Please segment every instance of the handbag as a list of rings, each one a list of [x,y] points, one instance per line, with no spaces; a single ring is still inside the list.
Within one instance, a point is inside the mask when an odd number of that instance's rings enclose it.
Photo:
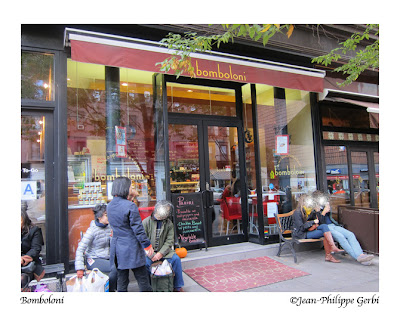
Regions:
[[[318,225],[317,224],[313,224],[309,229],[308,227],[308,231],[312,231],[316,229],[317,229]]]
[[[30,263],[25,266],[21,266],[21,273],[32,274],[34,271],[36,267],[36,265],[34,261],[31,261]]]

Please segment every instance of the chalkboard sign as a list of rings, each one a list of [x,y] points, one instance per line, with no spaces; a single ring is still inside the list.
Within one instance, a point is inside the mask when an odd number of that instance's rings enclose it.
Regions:
[[[172,203],[174,206],[174,222],[176,235],[179,246],[186,246],[200,244],[204,244],[207,249],[204,230],[205,226],[203,207],[202,193],[198,192],[199,193],[190,193],[172,194]]]

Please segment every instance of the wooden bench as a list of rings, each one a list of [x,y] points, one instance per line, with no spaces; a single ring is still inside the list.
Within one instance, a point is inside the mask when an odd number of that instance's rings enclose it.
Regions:
[[[290,211],[292,212],[281,214],[275,214],[275,217],[277,225],[279,236],[279,249],[277,255],[279,257],[284,246],[287,245],[291,251],[294,257],[294,262],[297,263],[296,253],[294,248],[294,244],[309,243],[323,241],[324,237],[317,239],[301,239],[293,238],[291,234],[293,229],[293,218],[292,216],[295,210]]]

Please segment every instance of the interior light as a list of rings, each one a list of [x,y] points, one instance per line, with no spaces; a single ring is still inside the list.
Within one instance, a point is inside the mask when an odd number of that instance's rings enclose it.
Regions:
[[[122,83],[122,86],[128,86],[128,83]]]
[[[37,142],[40,143],[40,139],[37,139]]]
[[[43,121],[41,120],[40,119],[39,124],[43,124]]]
[[[39,135],[43,134],[39,131],[38,134]]]
[[[191,91],[190,89],[186,91],[190,93],[194,91],[192,90]]]
[[[47,83],[44,83],[43,86],[46,90],[48,87],[49,87]]]
[[[70,81],[72,79],[68,78],[67,77],[67,81]]]

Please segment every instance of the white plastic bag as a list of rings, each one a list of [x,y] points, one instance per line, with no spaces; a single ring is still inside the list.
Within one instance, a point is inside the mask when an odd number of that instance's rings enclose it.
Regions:
[[[76,276],[74,276],[66,282],[67,292],[86,292],[87,290],[83,282],[84,278],[80,279],[75,275]]]
[[[82,282],[84,287],[85,287],[88,292],[109,292],[109,277],[105,274],[101,272],[98,268],[94,268],[89,274],[89,275],[84,278]]]
[[[165,260],[161,263],[163,264],[158,264],[151,267],[151,273],[154,275],[163,276],[168,275],[172,273],[172,268],[170,264],[167,260]]]

